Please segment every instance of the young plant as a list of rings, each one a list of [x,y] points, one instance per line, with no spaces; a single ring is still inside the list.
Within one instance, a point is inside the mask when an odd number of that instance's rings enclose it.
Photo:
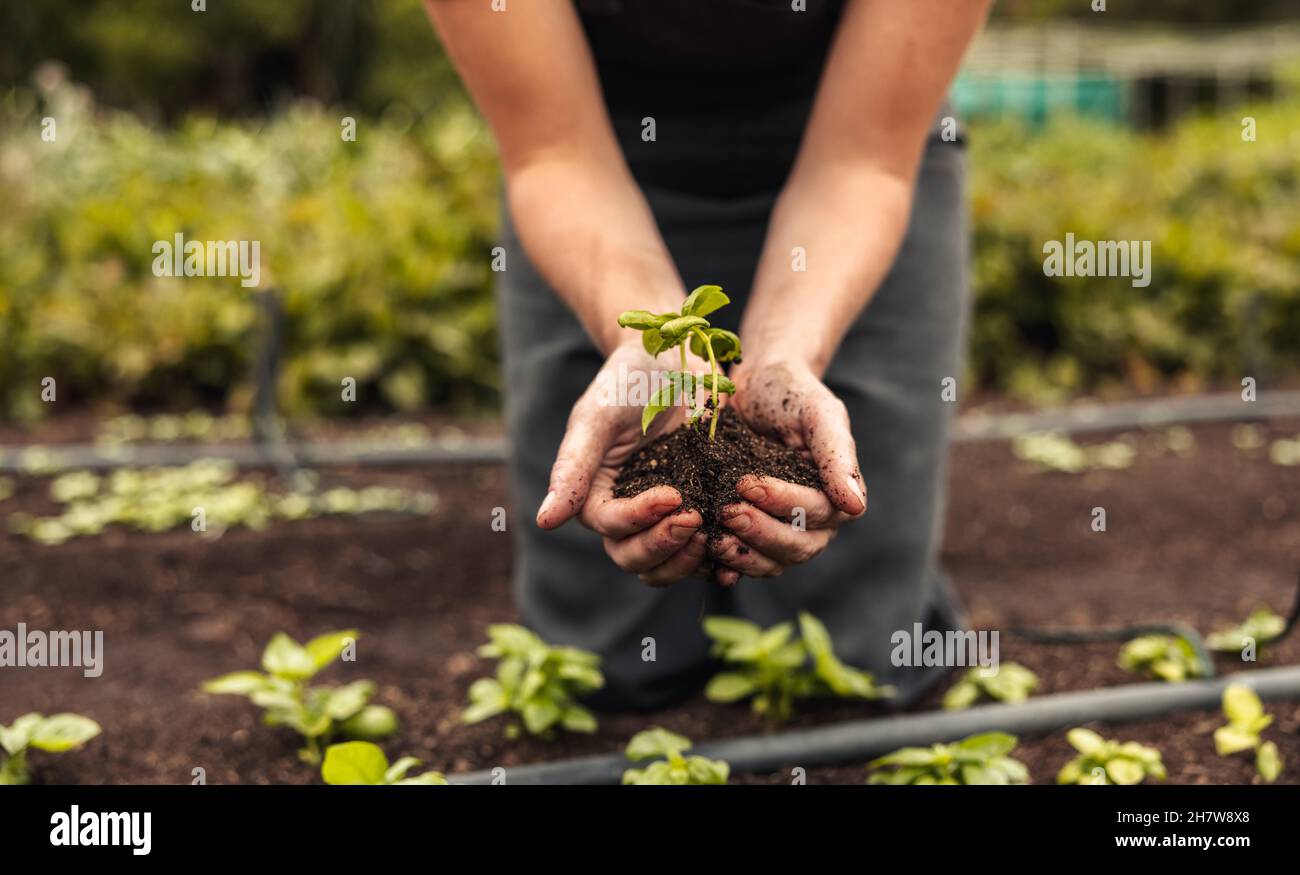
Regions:
[[[719,364],[741,360],[740,338],[733,332],[712,326],[705,317],[731,302],[718,285],[698,286],[687,298],[678,313],[655,314],[642,310],[625,311],[619,316],[618,325],[641,331],[643,347],[653,358],[676,347],[680,349],[681,370],[669,370],[665,375],[667,382],[650,397],[642,417],[642,429],[644,434],[657,415],[680,402],[686,403],[688,425],[692,426],[711,409],[709,436],[712,441],[715,436],[721,394],[735,394],[735,384],[719,371]],[[698,377],[688,369],[687,346],[698,358],[708,358],[711,372]],[[711,393],[711,404],[696,406],[696,386],[701,386]]]
[[[1073,728],[1067,734],[1067,740],[1080,753],[1062,768],[1057,777],[1057,784],[1106,784],[1129,785],[1139,784],[1148,776],[1162,781],[1167,775],[1158,750],[1133,742],[1121,742],[1105,739],[1095,732],[1082,728]]]
[[[982,668],[972,667],[962,677],[943,697],[942,708],[950,710],[958,710],[970,707],[983,697],[1006,703],[1024,702],[1039,684],[1038,676],[1023,665],[1013,662],[1000,664],[994,674],[985,677]]]
[[[731,703],[752,697],[752,707],[755,712],[776,721],[790,719],[794,699],[818,696],[875,699],[892,695],[892,688],[876,685],[872,674],[845,665],[834,654],[831,639],[823,624],[810,614],[800,613],[799,620],[802,639],[793,639],[794,625],[785,621],[766,630],[749,621],[721,616],[705,618],[704,631],[714,642],[712,653],[732,665],[731,669],[714,676],[706,686],[706,697],[715,702]]]
[[[1184,638],[1176,635],[1153,634],[1141,636],[1126,643],[1119,654],[1118,664],[1121,668],[1170,682],[1178,682],[1205,675],[1206,669],[1192,644]]]
[[[271,726],[285,725],[299,732],[307,742],[298,755],[305,763],[320,763],[323,748],[336,736],[358,739],[381,739],[396,731],[397,721],[392,711],[384,706],[368,704],[376,685],[370,680],[358,680],[340,687],[310,686],[308,682],[321,670],[341,655],[358,638],[357,630],[329,632],[302,645],[283,632],[276,633],[267,645],[262,656],[262,671],[238,671],[204,682],[202,691],[212,694],[243,695],[265,710],[264,723]]]
[[[693,747],[690,740],[660,727],[656,727],[638,733],[631,739],[626,750],[627,759],[638,762],[661,757],[641,768],[630,768],[622,775],[622,785],[722,785],[727,783],[731,767],[725,761],[713,760],[700,756],[683,756],[684,752]]]
[[[595,716],[575,699],[604,685],[599,655],[575,648],[550,646],[528,628],[511,624],[499,624],[488,627],[490,642],[477,649],[480,656],[499,660],[495,678],[480,678],[469,689],[470,704],[461,717],[464,723],[476,723],[506,712],[514,712],[522,718],[523,728],[532,735],[550,737],[557,727],[574,732],[593,733],[597,727]],[[507,737],[517,737],[520,727],[513,723],[507,727]]]
[[[442,773],[430,771],[411,777],[405,777],[411,768],[421,765],[421,761],[413,757],[403,757],[391,766],[381,748],[371,742],[355,741],[329,746],[326,751],[321,771],[323,781],[330,785],[447,785],[448,781]]]
[[[1213,650],[1226,653],[1244,653],[1249,649],[1254,648],[1256,655],[1261,655],[1266,644],[1281,635],[1286,627],[1286,620],[1265,606],[1256,609],[1239,625],[1209,635],[1206,642],[1208,647]]]
[[[0,724],[0,746],[8,756],[0,766],[0,785],[20,785],[29,783],[27,751],[32,749],[53,753],[61,753],[78,747],[101,733],[101,727],[94,721],[79,714],[61,713],[48,717],[32,712],[19,717],[8,728]]]
[[[1028,783],[1028,768],[1021,762],[1009,756],[1018,742],[1017,737],[1001,732],[990,732],[971,736],[952,744],[936,744],[930,747],[910,747],[901,749],[872,761],[868,767],[872,772],[868,784],[909,785],[1003,785]]]
[[[1266,714],[1260,699],[1252,689],[1244,684],[1235,683],[1228,686],[1223,693],[1222,702],[1223,711],[1230,723],[1215,730],[1214,739],[1217,753],[1222,757],[1248,750],[1256,751],[1256,771],[1267,781],[1272,782],[1280,775],[1283,763],[1275,742],[1262,740],[1260,733],[1273,722],[1273,716]]]

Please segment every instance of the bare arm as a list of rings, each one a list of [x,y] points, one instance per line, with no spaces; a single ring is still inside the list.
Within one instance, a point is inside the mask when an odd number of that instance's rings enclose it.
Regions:
[[[425,0],[426,8],[478,108],[492,127],[500,149],[510,210],[522,242],[545,279],[575,313],[601,350],[608,355],[618,344],[635,339],[635,333],[617,326],[617,314],[630,308],[666,312],[679,309],[685,292],[648,206],[629,171],[613,133],[585,37],[572,3],[565,0],[534,0],[508,4],[508,11],[496,12],[484,0]]]
[[[890,266],[907,225],[915,177],[926,136],[965,51],[985,17],[992,0],[851,0],[839,27],[800,153],[774,213],[742,329],[746,349],[764,357],[781,353],[801,359],[820,377],[847,329],[868,302]],[[806,251],[806,272],[790,269],[794,247]]]

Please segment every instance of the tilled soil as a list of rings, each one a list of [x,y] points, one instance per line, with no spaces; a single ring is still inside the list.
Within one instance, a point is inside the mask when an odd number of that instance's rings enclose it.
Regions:
[[[243,700],[197,693],[200,681],[231,670],[256,667],[263,643],[280,628],[302,639],[336,627],[362,629],[357,663],[329,667],[319,680],[336,683],[367,676],[380,684],[377,700],[395,709],[403,725],[386,750],[423,758],[429,767],[453,772],[620,749],[639,728],[660,724],[698,740],[763,732],[766,727],[744,706],[713,705],[700,696],[659,713],[603,715],[595,735],[508,741],[497,721],[466,727],[457,720],[470,683],[492,668],[473,654],[488,623],[517,620],[510,593],[511,537],[493,526],[495,508],[506,507],[508,526],[531,525],[531,509],[509,509],[502,470],[493,466],[444,466],[425,470],[335,469],[327,479],[347,486],[378,483],[435,489],[442,501],[432,518],[324,519],[280,524],[265,532],[233,531],[211,541],[187,530],[158,535],[113,532],[51,548],[0,533],[0,629],[102,629],[105,634],[105,673],[85,679],[79,669],[0,668],[0,722],[30,711],[79,711],[99,721],[105,733],[77,753],[31,756],[36,779],[48,783],[190,783],[200,767],[209,783],[301,783],[318,781],[316,771],[297,762],[293,733],[261,726],[256,710]],[[1036,645],[1008,634],[1016,625],[1089,626],[1176,619],[1207,632],[1235,623],[1260,603],[1285,611],[1300,567],[1300,468],[1281,467],[1232,447],[1227,426],[1203,426],[1191,455],[1142,453],[1131,469],[1072,475],[1036,472],[1001,443],[955,448],[944,559],[976,628],[1003,630],[1000,658],[1025,663],[1043,679],[1038,694],[1136,682],[1137,678],[1114,665],[1118,644]],[[1210,735],[1222,718],[1210,710],[1139,724],[1095,727],[1107,735],[1159,746],[1173,783],[1240,783],[1255,780],[1250,756],[1216,757]],[[1017,752],[1037,782],[1049,782],[1071,754],[1062,732],[1024,738]],[[1268,731],[1288,764],[1281,781],[1300,782],[1300,702],[1269,704],[1278,721]],[[808,704],[793,723],[797,726],[882,713],[870,703],[829,702]],[[28,478],[0,511],[49,512],[45,479]],[[861,782],[862,763],[808,770],[808,782]],[[1299,636],[1278,646],[1260,665],[1300,663]],[[783,784],[791,775],[784,771],[738,779]],[[1107,510],[1106,532],[1091,529],[1095,506]],[[1273,426],[1273,436],[1293,436],[1300,422]],[[1220,658],[1219,671],[1253,667]],[[934,707],[941,689],[918,708]]]

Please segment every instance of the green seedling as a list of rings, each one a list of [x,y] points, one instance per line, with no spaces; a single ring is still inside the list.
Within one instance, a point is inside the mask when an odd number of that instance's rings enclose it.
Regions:
[[[298,755],[304,762],[319,764],[325,746],[337,736],[367,740],[384,738],[396,731],[397,721],[392,711],[384,706],[368,704],[375,691],[375,683],[362,679],[342,686],[310,686],[308,681],[354,644],[358,634],[354,629],[323,634],[302,645],[283,632],[276,633],[265,648],[262,659],[262,671],[238,671],[204,682],[202,691],[212,694],[243,695],[265,710],[264,721],[269,726],[288,726],[301,734],[307,742]]]
[[[1141,636],[1126,643],[1119,654],[1118,663],[1120,667],[1133,672],[1146,674],[1154,678],[1170,682],[1178,682],[1205,675],[1207,667],[1203,665],[1191,643],[1184,638],[1174,635],[1155,634]]]
[[[447,785],[448,781],[442,773],[430,771],[411,777],[406,776],[410,769],[423,764],[419,759],[412,757],[403,757],[391,765],[381,748],[371,742],[354,741],[329,746],[325,753],[321,771],[323,781],[330,785]]]
[[[1056,783],[1080,785],[1099,784],[1132,785],[1141,783],[1148,776],[1162,781],[1167,775],[1158,750],[1135,742],[1121,742],[1105,739],[1095,732],[1082,728],[1073,728],[1067,734],[1067,739],[1079,754],[1060,770]]]
[[[622,785],[722,785],[727,783],[731,767],[725,761],[708,759],[702,756],[683,756],[692,746],[691,740],[659,727],[637,733],[629,742],[626,753],[629,760],[639,762],[652,759],[657,759],[641,768],[630,768],[622,775]]]
[[[715,702],[729,703],[751,698],[753,711],[775,721],[782,721],[792,717],[794,699],[822,696],[868,699],[876,699],[893,695],[892,687],[877,686],[872,675],[844,664],[834,654],[831,638],[821,622],[806,612],[799,615],[801,639],[794,639],[794,625],[788,622],[778,624],[766,630],[749,621],[726,617],[708,617],[704,622],[704,631],[714,641],[712,654],[730,664],[730,669],[712,677],[706,688],[706,697]]]
[[[950,710],[958,710],[970,707],[982,698],[1008,703],[1024,702],[1039,684],[1038,676],[1023,665],[1014,662],[1000,664],[994,674],[985,676],[981,667],[970,668],[954,686],[948,690],[942,701],[942,708]]]
[[[16,492],[16,488],[12,478],[0,476],[0,501],[5,501],[12,497]]]
[[[1256,771],[1267,781],[1272,782],[1280,775],[1283,764],[1278,748],[1273,741],[1263,741],[1260,733],[1274,721],[1273,716],[1266,714],[1259,696],[1248,686],[1235,682],[1226,688],[1222,697],[1222,708],[1230,723],[1215,730],[1214,739],[1217,753],[1222,757],[1249,750],[1256,751]]]
[[[577,698],[602,687],[604,683],[598,655],[576,648],[549,645],[529,629],[512,623],[489,626],[489,642],[477,649],[480,656],[499,660],[495,678],[480,678],[469,689],[470,704],[461,716],[464,723],[476,723],[510,711],[520,716],[524,730],[533,736],[551,737],[557,727],[568,731],[587,733],[596,731],[597,722],[593,714],[577,702]],[[520,731],[517,723],[507,726],[507,737],[516,737]]]
[[[1243,653],[1251,652],[1262,656],[1264,645],[1281,635],[1286,627],[1285,619],[1265,606],[1255,609],[1240,625],[1211,634],[1206,641],[1208,647],[1213,650],[1226,653]]]
[[[868,767],[873,772],[868,779],[868,784],[909,785],[1003,785],[1028,783],[1028,768],[1021,762],[1009,756],[1018,743],[1017,737],[1001,732],[990,732],[971,736],[952,744],[936,744],[930,747],[913,747],[903,748],[872,761]]]
[[[8,756],[0,766],[0,785],[26,785],[30,778],[26,752],[31,749],[53,753],[61,753],[78,747],[101,733],[101,728],[95,721],[75,713],[60,713],[48,717],[32,712],[19,717],[8,727],[0,725],[0,746]]]
[[[709,432],[710,441],[715,438],[720,395],[735,394],[735,384],[719,370],[719,364],[741,360],[740,338],[733,332],[712,326],[705,317],[731,302],[718,285],[703,285],[692,291],[678,313],[654,314],[643,310],[625,311],[619,316],[618,325],[641,331],[643,347],[653,358],[676,347],[680,349],[681,370],[665,373],[667,382],[650,397],[642,417],[643,434],[658,415],[676,404],[684,402],[687,408],[687,423],[692,426],[711,409]],[[698,358],[708,358],[711,373],[698,376],[688,369],[687,346]],[[696,390],[699,385],[711,393],[711,405],[696,406]]]

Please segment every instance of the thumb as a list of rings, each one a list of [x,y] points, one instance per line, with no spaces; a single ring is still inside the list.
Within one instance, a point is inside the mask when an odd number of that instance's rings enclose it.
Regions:
[[[852,516],[860,516],[867,508],[866,487],[861,474],[847,410],[844,404],[827,390],[824,396],[803,408],[803,434],[812,436],[808,443],[813,459],[819,470],[827,495],[836,508]]]
[[[606,451],[604,430],[588,416],[582,415],[576,408],[569,420],[551,472],[547,494],[538,510],[536,520],[538,526],[548,530],[556,528],[580,512],[590,491],[592,480]]]

